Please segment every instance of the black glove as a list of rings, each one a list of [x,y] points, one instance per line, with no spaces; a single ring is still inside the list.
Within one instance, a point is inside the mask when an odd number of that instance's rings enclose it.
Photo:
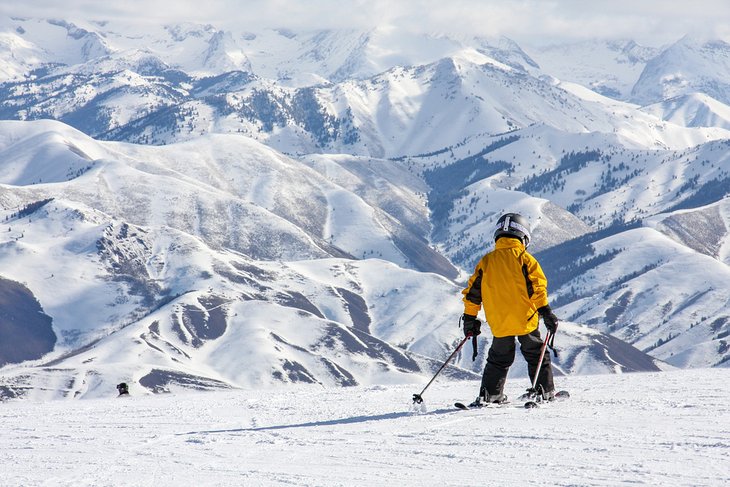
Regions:
[[[481,323],[476,316],[464,314],[462,318],[463,324],[463,328],[465,336],[476,336],[480,334]]]
[[[554,335],[557,330],[559,322],[557,317],[552,311],[549,305],[545,305],[547,306],[542,307],[537,310],[539,314],[542,318],[545,325],[550,334]]]

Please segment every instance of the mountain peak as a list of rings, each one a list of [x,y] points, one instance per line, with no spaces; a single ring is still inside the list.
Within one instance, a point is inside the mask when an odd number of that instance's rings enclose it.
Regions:
[[[650,60],[632,90],[631,97],[633,102],[644,105],[694,92],[702,92],[726,104],[730,104],[730,52],[730,44],[720,40],[705,40],[692,36],[685,36],[665,49],[658,55]]]
[[[214,73],[219,73],[229,71],[243,71],[252,72],[251,64],[248,58],[242,49],[236,42],[230,32],[224,31],[218,31],[213,34],[208,42],[208,47],[202,55],[202,66]]]

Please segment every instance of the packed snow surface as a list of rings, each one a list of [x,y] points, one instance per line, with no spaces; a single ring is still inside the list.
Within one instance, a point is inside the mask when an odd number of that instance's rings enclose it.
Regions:
[[[510,379],[505,392],[513,399],[509,405],[461,412],[451,407],[455,400],[472,400],[478,383],[437,380],[423,395],[424,407],[414,408],[411,398],[424,384],[323,389],[316,387],[289,387],[284,390],[247,390],[136,396],[133,383],[130,398],[40,402],[17,400],[0,404],[0,461],[3,466],[2,485],[103,486],[133,485],[137,486],[220,485],[273,486],[277,485],[322,486],[384,485],[417,486],[509,485],[612,486],[628,484],[685,486],[730,485],[730,372],[726,369],[698,369],[657,373],[558,377],[557,385],[570,391],[572,398],[527,411],[516,397],[528,386],[526,379]]]

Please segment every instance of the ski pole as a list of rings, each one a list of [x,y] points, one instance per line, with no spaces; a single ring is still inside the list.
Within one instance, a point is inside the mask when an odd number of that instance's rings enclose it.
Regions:
[[[527,392],[536,393],[537,382],[540,371],[549,340],[551,335],[549,329],[546,333],[546,336],[541,349],[540,355],[534,377],[531,389]]]
[[[415,404],[419,404],[423,402],[422,395],[431,384],[445,367],[448,363],[458,352],[464,344],[473,335],[469,334],[464,337],[457,347],[446,360],[439,369],[433,377],[423,389],[420,394],[413,394],[413,401]]]

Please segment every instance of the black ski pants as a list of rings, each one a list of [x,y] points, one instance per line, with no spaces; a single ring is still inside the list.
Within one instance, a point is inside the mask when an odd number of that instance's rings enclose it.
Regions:
[[[534,379],[537,368],[543,342],[538,328],[531,333],[520,336],[494,337],[488,353],[487,362],[483,374],[480,395],[496,395],[502,393],[510,367],[514,361],[516,348],[515,337],[519,341],[521,352],[527,363],[531,384]],[[542,365],[539,372],[537,384],[546,392],[554,391],[553,375],[550,358],[550,354],[546,351],[543,358]]]

